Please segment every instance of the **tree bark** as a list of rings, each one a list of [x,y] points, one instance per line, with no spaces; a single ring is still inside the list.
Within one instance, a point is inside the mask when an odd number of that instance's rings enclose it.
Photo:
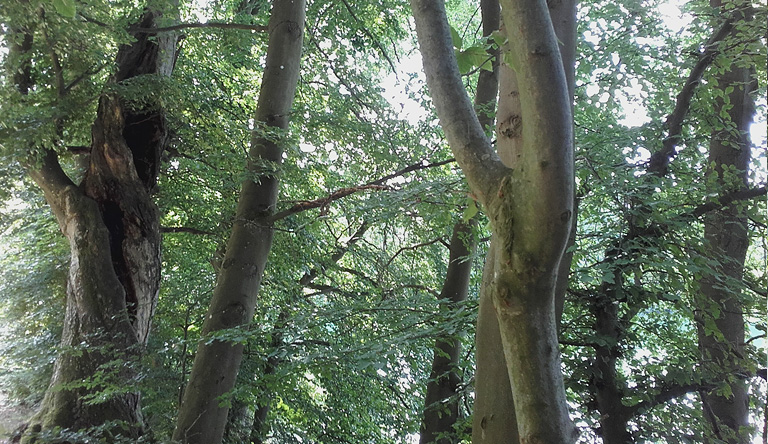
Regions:
[[[459,418],[459,402],[458,391],[461,380],[457,370],[461,352],[461,341],[456,333],[447,337],[439,338],[435,341],[433,361],[425,398],[425,405],[420,433],[420,444],[449,444],[457,442],[454,426]],[[450,246],[449,263],[440,297],[441,303],[441,311],[454,311],[467,297],[472,266],[471,257],[477,245],[472,230],[476,224],[472,218],[469,222],[460,222],[454,225]]]
[[[749,243],[746,214],[743,206],[733,204],[708,214],[704,219],[704,237],[711,256],[719,265],[713,274],[707,274],[701,281],[701,292],[696,309],[699,345],[703,367],[724,375],[744,373],[742,361],[745,342],[744,308],[740,298],[739,284],[742,280],[744,264]],[[715,116],[728,115],[712,133],[707,173],[708,183],[715,183],[713,192],[719,194],[742,190],[748,188],[747,175],[750,158],[749,126],[755,113],[751,95],[755,88],[754,70],[733,63],[729,70],[717,75],[718,85],[726,94],[716,100],[713,112]],[[711,439],[729,443],[750,443],[748,398],[743,378],[731,378],[726,380],[732,394],[726,395],[713,392],[701,392],[704,414],[711,427]],[[736,20],[752,20],[750,11],[743,11],[737,15]],[[711,0],[711,7],[722,8],[721,0]]]
[[[566,76],[549,12],[545,1],[503,2],[501,10],[510,41],[510,60],[516,71],[521,111],[521,134],[523,142],[514,170],[504,165],[487,140],[462,86],[453,52],[444,6],[441,2],[411,0],[428,86],[447,139],[475,195],[485,208],[491,220],[496,243],[491,284],[507,370],[511,382],[520,441],[527,443],[566,443],[575,441],[576,431],[568,415],[558,350],[554,300],[557,272],[569,234],[573,212],[573,139],[571,104]],[[502,91],[499,107],[508,98]]]
[[[270,36],[265,69],[255,119],[257,126],[252,142],[247,169],[254,176],[243,182],[233,227],[222,267],[203,328],[203,339],[199,345],[179,414],[173,438],[185,444],[214,444],[222,441],[228,410],[224,397],[233,388],[242,358],[243,346],[220,340],[207,341],[217,332],[231,328],[247,326],[253,316],[258,292],[272,242],[273,230],[271,218],[277,201],[278,185],[277,165],[281,163],[286,138],[265,136],[260,127],[284,130],[288,129],[289,115],[298,81],[306,3],[302,0],[275,0],[268,27]]]
[[[68,276],[66,306],[62,336],[62,350],[55,363],[51,382],[39,410],[31,420],[22,439],[25,444],[53,437],[59,429],[75,432],[101,434],[108,442],[118,436],[137,438],[143,433],[139,396],[135,391],[135,361],[146,342],[158,295],[160,272],[160,236],[157,210],[150,195],[156,181],[160,156],[167,142],[167,131],[163,114],[155,108],[151,111],[130,109],[117,97],[105,95],[100,98],[97,117],[93,126],[88,169],[79,187],[62,170],[55,151],[45,151],[41,162],[27,164],[28,173],[41,189],[70,245],[71,261]],[[110,81],[117,82],[142,74],[168,76],[172,72],[176,48],[176,36],[171,34],[155,39],[148,33],[137,35],[134,44],[120,46],[116,59],[118,71]],[[23,96],[32,85],[29,67],[23,67],[15,77],[17,87]],[[161,12],[148,9],[135,26],[152,29]],[[22,43],[14,51],[29,52],[35,34],[28,30]],[[66,93],[60,84],[56,87],[60,98]]]

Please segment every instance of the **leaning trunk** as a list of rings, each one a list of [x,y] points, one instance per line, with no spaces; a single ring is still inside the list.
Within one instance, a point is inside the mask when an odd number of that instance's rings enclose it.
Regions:
[[[136,361],[146,343],[158,294],[160,274],[160,241],[158,213],[150,195],[158,173],[160,155],[167,141],[167,132],[162,112],[154,108],[150,111],[132,109],[121,99],[105,95],[100,100],[97,117],[93,127],[88,167],[81,186],[75,185],[62,169],[55,152],[47,150],[40,165],[28,165],[29,174],[42,189],[70,246],[71,260],[68,277],[61,351],[54,366],[52,379],[39,410],[32,419],[22,441],[28,443],[53,438],[58,430],[82,433],[81,437],[66,440],[86,440],[85,434],[100,435],[108,441],[120,435],[136,439],[143,433],[138,394],[136,390]],[[172,34],[159,37],[144,33],[136,35],[136,41],[119,49],[117,57],[118,72],[111,81],[119,82],[140,74],[171,75],[177,39]],[[152,28],[161,14],[148,10],[136,27]],[[19,86],[32,84],[17,77]]]
[[[266,62],[255,119],[259,130],[254,134],[247,168],[251,176],[243,182],[235,218],[224,261],[203,328],[203,340],[199,345],[182,403],[173,437],[184,444],[216,444],[222,440],[228,412],[226,401],[222,399],[234,386],[243,354],[243,346],[211,337],[218,332],[247,325],[253,317],[258,292],[272,242],[273,231],[271,218],[276,204],[278,191],[278,171],[287,138],[280,136],[275,137],[273,132],[284,132],[288,129],[289,116],[298,80],[303,33],[305,2],[301,0],[275,0],[269,24],[269,43]]]

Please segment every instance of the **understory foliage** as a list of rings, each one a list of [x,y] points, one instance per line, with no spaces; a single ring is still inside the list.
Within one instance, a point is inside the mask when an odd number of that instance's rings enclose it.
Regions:
[[[474,367],[473,342],[480,282],[490,230],[445,142],[426,91],[407,2],[316,0],[308,4],[301,75],[291,117],[291,148],[283,158],[275,237],[252,324],[201,338],[201,327],[223,258],[252,134],[265,132],[252,122],[267,45],[267,32],[245,29],[185,28],[173,77],[163,80],[147,75],[108,86],[118,45],[131,40],[125,29],[141,14],[146,2],[118,1],[33,0],[2,2],[0,17],[0,145],[0,391],[10,402],[35,406],[47,388],[63,321],[68,250],[43,199],[21,169],[44,148],[55,148],[71,175],[79,175],[79,147],[88,145],[98,97],[110,91],[136,107],[161,102],[171,133],[154,196],[161,213],[163,256],[160,297],[146,349],[137,352],[144,419],[154,441],[168,441],[198,342],[219,339],[245,344],[245,357],[235,389],[220,401],[231,406],[224,442],[307,443],[411,443],[418,434],[436,337],[459,337],[464,351],[456,372],[461,377],[455,442],[470,442]],[[567,296],[559,335],[568,403],[582,442],[600,442],[601,428],[596,396],[600,349],[611,353],[630,435],[638,442],[701,443],[707,432],[700,393],[714,392],[727,397],[731,382],[747,385],[752,436],[764,436],[766,424],[765,316],[768,260],[766,186],[766,8],[763,2],[729,2],[731,8],[749,8],[754,20],[737,23],[738,32],[718,43],[716,55],[696,85],[667,175],[649,178],[649,156],[662,149],[677,98],[723,16],[704,2],[622,1],[589,0],[580,3],[574,113],[578,223]],[[716,76],[735,65],[754,69],[756,111],[747,197],[727,200],[706,175],[710,134],[732,128],[727,115],[713,115],[713,101],[725,97]],[[739,295],[745,315],[746,345],[739,375],[701,361],[695,319],[701,282],[708,277]],[[724,258],[713,256],[704,236],[704,216],[733,205],[745,210],[750,242],[742,280],[719,275]],[[454,222],[474,217],[480,221],[473,234],[478,242],[467,301],[448,308],[439,301]],[[504,40],[481,39],[478,1],[449,1],[447,6],[469,95],[487,62],[477,55]],[[179,3],[181,22],[237,23],[255,28],[268,22],[271,5],[267,0],[217,0]],[[21,102],[12,81],[16,66],[6,32],[30,27],[40,35],[31,51],[36,88]],[[600,303],[614,306],[618,329],[608,337],[595,329]],[[55,86],[60,73],[71,94],[59,98]]]

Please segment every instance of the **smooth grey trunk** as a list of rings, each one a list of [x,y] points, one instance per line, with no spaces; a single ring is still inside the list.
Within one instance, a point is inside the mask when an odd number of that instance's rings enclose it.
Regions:
[[[25,443],[39,442],[46,435],[57,435],[58,429],[87,432],[111,422],[116,423],[99,432],[107,442],[120,437],[137,438],[143,434],[139,394],[130,388],[136,383],[136,361],[146,343],[158,295],[160,275],[160,238],[158,214],[150,194],[156,183],[160,156],[168,140],[163,112],[149,106],[147,111],[126,106],[121,98],[105,95],[100,97],[84,179],[78,187],[62,169],[55,151],[46,151],[40,164],[27,165],[28,173],[42,190],[70,246],[71,258],[67,283],[66,306],[62,336],[62,350],[55,363],[51,383],[38,410],[21,439]],[[172,33],[156,36],[145,32],[135,34],[135,43],[119,47],[116,59],[117,72],[110,81],[116,83],[140,75],[170,76],[175,58],[177,36]],[[28,65],[14,75],[18,89],[24,95],[33,84]],[[148,9],[134,27],[153,28],[162,13]],[[85,401],[97,396],[100,391],[115,386],[129,389],[91,403]],[[33,34],[29,31],[21,46],[13,45],[12,51],[30,51]],[[107,375],[108,383],[88,386],[97,371]],[[59,98],[67,94],[60,80],[57,85]],[[109,365],[115,360],[123,363],[116,367]]]
[[[457,442],[454,427],[459,417],[459,386],[461,382],[457,369],[461,353],[461,340],[456,333],[446,337],[438,338],[435,343],[433,361],[425,398],[425,405],[420,432],[420,444],[449,444]],[[472,218],[469,222],[460,222],[454,225],[449,250],[449,263],[440,297],[441,312],[457,311],[459,305],[467,298],[472,267],[472,256],[477,245],[472,227],[476,224]]]
[[[702,356],[702,365],[716,373],[727,375],[744,373],[743,363],[745,336],[744,309],[739,289],[749,241],[745,208],[736,203],[708,214],[704,219],[704,237],[711,256],[719,265],[714,274],[706,275],[702,280],[696,311],[699,345]],[[713,111],[714,116],[727,115],[721,129],[713,131],[711,138],[707,176],[715,186],[714,192],[720,194],[746,189],[748,185],[747,176],[750,158],[749,126],[754,116],[754,107],[751,96],[756,84],[753,70],[733,63],[729,70],[717,75],[718,87],[725,91],[732,88],[726,99],[717,98]],[[750,443],[748,399],[745,383],[742,378],[733,378],[729,380],[732,396],[725,396],[710,392],[701,392],[704,415],[710,425],[709,442]],[[752,20],[750,11],[740,13],[739,20]],[[709,3],[717,9],[723,6],[721,0],[713,0]]]
[[[523,142],[513,170],[503,163],[487,139],[463,87],[456,63],[443,3],[438,1],[412,0],[411,3],[428,86],[447,140],[477,199],[482,203],[491,221],[496,246],[492,268],[491,285],[506,366],[511,383],[520,442],[529,443],[570,443],[576,440],[576,430],[569,417],[560,365],[554,304],[557,272],[569,235],[573,213],[573,126],[569,88],[550,14],[545,1],[502,2],[501,9],[510,44],[508,53],[516,71],[522,119],[520,131]],[[499,107],[510,97],[501,89]]]
[[[474,379],[475,402],[473,408],[472,442],[476,444],[485,443],[515,443],[519,440],[511,386],[505,361],[499,357],[504,356],[498,322],[493,304],[491,279],[494,260],[495,241],[493,235],[491,245],[487,253],[479,295],[479,309],[475,340],[475,357],[476,365]],[[491,108],[495,111],[499,89],[500,49],[495,49],[492,54],[495,58],[492,71],[480,71],[474,104],[482,128],[488,128],[494,125],[496,113],[487,113]],[[500,29],[501,23],[499,0],[483,0],[481,4],[483,35],[487,36]]]
[[[496,242],[492,240],[486,259],[480,291],[479,311],[476,331],[475,348],[476,367],[475,374],[475,397],[472,436],[472,444],[515,444],[519,442],[512,390],[505,360],[501,359],[503,351],[498,321],[493,303],[490,278],[495,258]]]
[[[243,354],[243,346],[220,340],[208,340],[214,333],[233,328],[247,326],[253,317],[258,292],[272,242],[273,230],[271,216],[274,212],[278,193],[278,169],[287,140],[284,136],[264,135],[273,128],[283,132],[288,129],[289,117],[298,80],[305,18],[305,2],[301,0],[275,0],[268,27],[269,41],[267,56],[255,118],[256,128],[250,149],[247,170],[252,175],[243,182],[235,218],[224,261],[203,327],[203,339],[199,345],[173,435],[174,440],[187,444],[216,444],[222,441],[228,410],[226,395],[233,389]]]

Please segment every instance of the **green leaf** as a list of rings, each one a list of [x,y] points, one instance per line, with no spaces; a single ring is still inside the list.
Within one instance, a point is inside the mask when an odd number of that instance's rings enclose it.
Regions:
[[[473,46],[462,51],[463,56],[468,58],[473,67],[480,67],[484,69],[490,70],[492,69],[490,59],[490,57],[485,48],[478,46]]]
[[[74,0],[53,0],[53,5],[57,12],[61,15],[68,18],[74,18],[76,13],[76,6]]]
[[[461,37],[453,26],[450,27],[451,37],[452,41],[455,48],[460,50],[462,48],[463,42]]]
[[[505,36],[501,31],[497,30],[491,33],[490,38],[500,47],[505,44],[507,40]]]
[[[471,219],[478,213],[478,209],[476,204],[474,200],[470,198],[468,198],[468,205],[466,209],[464,210],[463,215],[462,217],[464,222],[468,222]]]
[[[472,70],[473,66],[469,57],[464,54],[464,52],[455,49],[455,53],[459,70],[461,74],[466,74]]]

